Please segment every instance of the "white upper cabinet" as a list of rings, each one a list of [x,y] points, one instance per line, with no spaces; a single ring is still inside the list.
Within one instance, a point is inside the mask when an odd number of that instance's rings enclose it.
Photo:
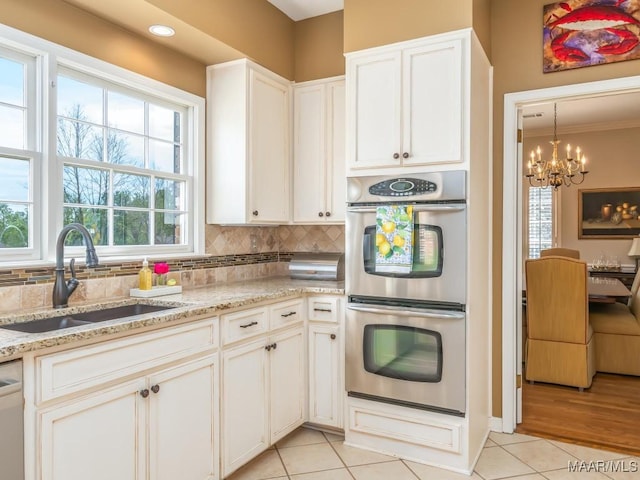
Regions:
[[[293,161],[293,223],[343,223],[345,217],[346,195],[345,140],[345,88],[343,79],[330,79],[302,83],[294,86]]]
[[[438,36],[354,53],[347,55],[347,99],[348,165],[350,174],[355,174],[362,169],[369,169],[464,162],[464,133],[463,129],[465,114],[463,79],[463,39]]]
[[[207,222],[219,224],[283,224],[290,222],[290,175],[289,171],[290,155],[290,85],[289,81],[246,59],[207,67]]]

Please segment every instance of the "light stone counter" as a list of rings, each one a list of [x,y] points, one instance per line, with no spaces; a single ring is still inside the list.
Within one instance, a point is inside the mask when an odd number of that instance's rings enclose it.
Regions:
[[[248,306],[265,301],[306,294],[327,294],[340,295],[344,294],[344,282],[292,280],[287,277],[277,277],[224,284],[217,284],[186,290],[179,294],[170,295],[146,299],[120,298],[116,300],[71,307],[62,310],[42,309],[27,312],[23,311],[0,316],[0,325],[33,320],[55,316],[70,315],[90,310],[103,309],[137,303],[174,306],[177,308],[119,319],[40,333],[26,333],[0,328],[0,361],[12,358],[18,358],[25,353],[68,344],[71,348],[73,343],[99,339],[104,336],[124,333],[145,327],[168,326],[189,318],[205,315],[215,316],[229,309]]]

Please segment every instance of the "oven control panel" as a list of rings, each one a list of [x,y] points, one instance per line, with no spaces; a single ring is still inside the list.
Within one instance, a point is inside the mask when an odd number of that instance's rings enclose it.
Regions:
[[[438,188],[436,184],[427,180],[412,178],[395,178],[382,181],[370,186],[368,190],[371,195],[390,197],[404,197],[436,192]]]

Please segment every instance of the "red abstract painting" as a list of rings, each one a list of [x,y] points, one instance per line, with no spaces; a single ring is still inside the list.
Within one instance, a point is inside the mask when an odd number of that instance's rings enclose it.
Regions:
[[[543,72],[545,73],[635,59],[640,58],[640,0],[574,0],[545,5],[543,13]]]

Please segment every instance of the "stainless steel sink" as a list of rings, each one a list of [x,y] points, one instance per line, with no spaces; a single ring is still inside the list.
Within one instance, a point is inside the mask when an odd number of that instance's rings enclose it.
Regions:
[[[174,306],[147,305],[145,304],[133,304],[128,305],[67,315],[61,315],[25,322],[20,322],[12,324],[0,325],[0,328],[28,333],[39,333],[78,326],[115,319],[123,318],[175,308]]]

